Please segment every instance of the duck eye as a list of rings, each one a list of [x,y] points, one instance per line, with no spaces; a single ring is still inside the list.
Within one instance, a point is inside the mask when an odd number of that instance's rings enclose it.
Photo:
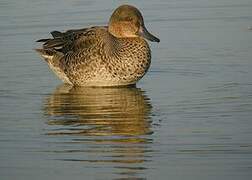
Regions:
[[[133,21],[133,18],[131,17],[127,17],[126,16],[125,21]]]

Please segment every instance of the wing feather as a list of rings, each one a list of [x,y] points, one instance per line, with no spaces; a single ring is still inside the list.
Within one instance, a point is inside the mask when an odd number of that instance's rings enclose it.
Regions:
[[[36,42],[43,42],[43,48],[46,49],[54,49],[63,53],[66,54],[69,52],[77,52],[83,49],[83,48],[87,48],[91,46],[96,45],[97,41],[99,41],[99,36],[97,36],[97,27],[90,27],[92,28],[88,28],[69,30],[65,32],[53,31],[52,30],[51,34],[53,38],[45,39],[41,39]]]

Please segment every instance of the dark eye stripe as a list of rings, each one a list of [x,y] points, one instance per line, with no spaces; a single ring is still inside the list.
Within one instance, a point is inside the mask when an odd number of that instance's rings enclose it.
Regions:
[[[130,17],[126,17],[125,20],[128,21],[132,21],[134,19]]]

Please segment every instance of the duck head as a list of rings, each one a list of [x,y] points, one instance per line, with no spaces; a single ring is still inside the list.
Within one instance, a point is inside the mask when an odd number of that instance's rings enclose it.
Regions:
[[[115,10],[111,16],[109,21],[109,25],[108,29],[110,33],[116,37],[120,38],[141,37],[148,39],[148,40],[156,42],[160,42],[160,40],[156,37],[150,33],[149,33],[144,24],[143,16],[142,15],[138,9],[133,6],[127,5],[123,5],[121,6],[120,6]]]

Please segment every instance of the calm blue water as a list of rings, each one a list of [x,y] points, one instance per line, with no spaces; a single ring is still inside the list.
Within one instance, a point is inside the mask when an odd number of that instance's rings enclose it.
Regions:
[[[252,25],[252,0],[215,0],[211,1],[197,0],[188,1],[184,0],[132,1],[95,1],[73,0],[69,1],[57,0],[53,1],[25,0],[0,0],[0,7],[0,176],[0,180],[31,179],[96,179],[100,180],[123,179],[169,179],[173,180],[186,179],[207,179],[211,180],[222,179],[228,180],[235,179],[243,180],[252,178],[252,33],[250,29]],[[152,54],[152,62],[151,69],[135,88],[107,88],[103,89],[85,88],[74,88],[62,85],[39,56],[32,50],[38,46],[34,40],[47,37],[52,30],[64,30],[89,26],[106,24],[114,8],[124,3],[133,4],[140,8],[144,16],[147,29],[162,40],[159,44],[151,42]]]

